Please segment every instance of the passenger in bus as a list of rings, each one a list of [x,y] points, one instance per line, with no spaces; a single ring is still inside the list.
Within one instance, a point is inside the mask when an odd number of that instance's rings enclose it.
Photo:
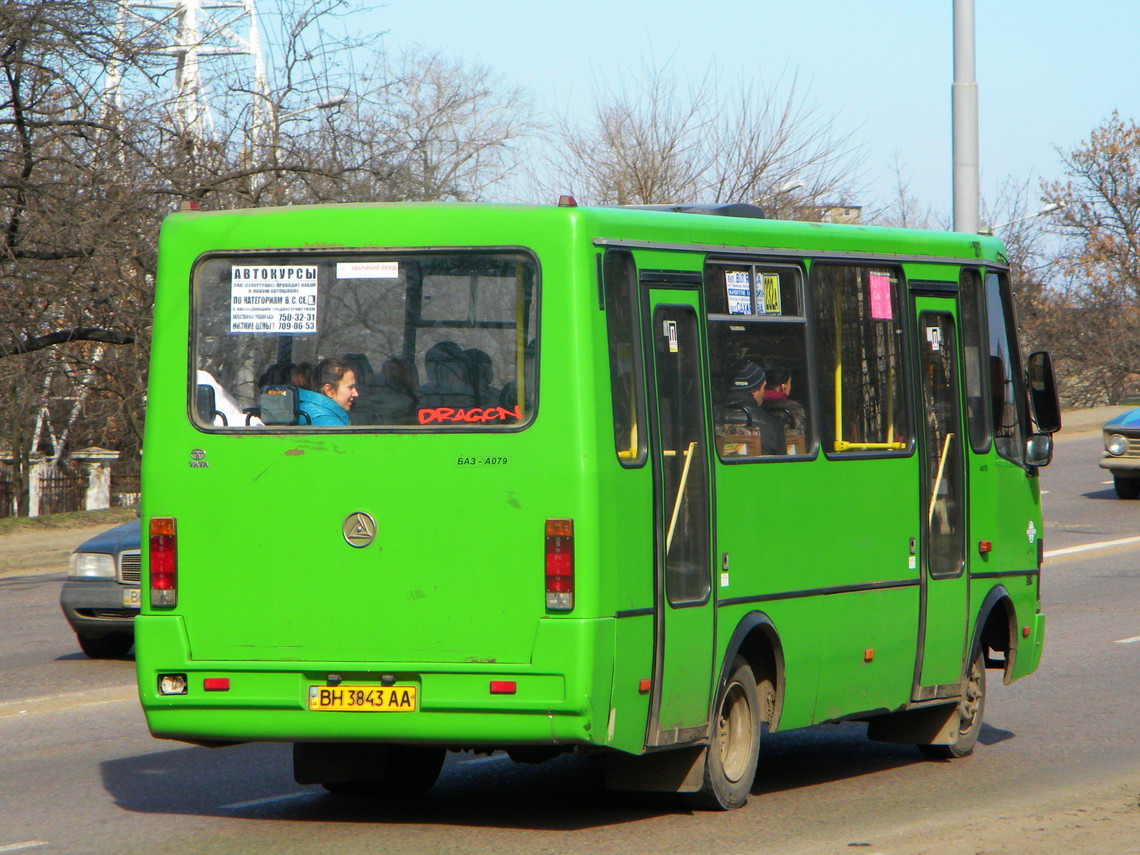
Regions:
[[[292,362],[286,361],[275,363],[269,366],[259,379],[258,384],[259,389],[273,385],[290,385],[300,388],[308,388],[312,367],[309,363],[296,364]]]
[[[783,423],[787,445],[788,454],[802,454],[806,452],[806,412],[804,406],[799,402],[790,398],[792,382],[790,373],[784,369],[772,368],[767,371],[767,382],[763,397],[763,405],[766,411],[776,416]]]
[[[450,407],[456,409],[473,407],[475,398],[474,390],[470,382],[470,361],[462,348],[453,341],[443,341],[432,346],[425,354],[425,365],[428,382],[419,389],[420,407]]]
[[[476,348],[469,348],[464,352],[469,364],[470,384],[473,388],[476,406],[487,406],[497,404],[500,397],[501,391],[492,385],[494,373],[492,360],[486,352]]]
[[[385,361],[381,366],[379,373],[379,382],[370,391],[377,424],[409,425],[414,424],[418,407],[418,372],[415,363],[409,359],[401,357],[394,357]]]
[[[725,422],[730,421],[734,411],[745,414],[748,425],[760,432],[760,447],[762,456],[787,454],[784,424],[781,418],[766,409],[763,405],[767,379],[764,369],[752,362],[746,362],[733,375],[725,403],[726,415]]]
[[[312,389],[299,389],[299,409],[308,417],[309,423],[315,426],[349,425],[349,410],[358,396],[354,371],[338,358],[328,358],[319,362],[313,372]]]

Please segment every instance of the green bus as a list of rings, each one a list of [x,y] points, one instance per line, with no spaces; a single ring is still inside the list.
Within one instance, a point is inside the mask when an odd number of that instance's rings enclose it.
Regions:
[[[933,757],[969,754],[982,724],[988,669],[1010,682],[1036,670],[1044,641],[1039,589],[1042,548],[1038,467],[1049,462],[1059,413],[1048,354],[1021,359],[1002,243],[986,236],[768,220],[752,205],[590,209],[565,196],[557,205],[361,204],[211,212],[188,210],[167,217],[161,232],[143,470],[144,604],[135,624],[139,694],[153,735],[209,746],[262,740],[292,743],[295,780],[337,792],[414,794],[434,784],[447,750],[501,751],[530,762],[568,751],[605,754],[607,784],[617,789],[684,792],[696,805],[722,809],[743,805],[753,784],[762,732],[865,719],[871,739],[914,744]]]

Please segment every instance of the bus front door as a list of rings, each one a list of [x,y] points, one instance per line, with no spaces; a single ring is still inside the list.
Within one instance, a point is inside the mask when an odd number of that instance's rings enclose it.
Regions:
[[[919,296],[915,300],[920,399],[922,416],[920,433],[922,461],[921,498],[921,599],[919,621],[919,645],[913,696],[918,701],[959,695],[966,652],[968,620],[968,579],[965,566],[966,525],[968,520],[959,380],[959,366],[954,297]]]
[[[654,663],[647,737],[647,746],[678,745],[706,736],[712,673],[717,673],[713,663],[714,605],[711,586],[709,453],[696,292],[650,290],[649,295],[647,341],[652,352],[651,447],[654,470],[655,568],[655,602]]]

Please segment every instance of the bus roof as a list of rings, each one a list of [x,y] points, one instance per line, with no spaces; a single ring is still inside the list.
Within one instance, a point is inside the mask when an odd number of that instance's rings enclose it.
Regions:
[[[357,203],[179,212],[169,216],[163,226],[185,237],[193,233],[219,244],[213,248],[334,248],[368,246],[421,246],[421,241],[409,241],[409,235],[424,234],[422,243],[434,245],[503,245],[505,234],[520,234],[509,242],[525,243],[524,235],[538,231],[571,229],[579,238],[595,244],[726,253],[753,251],[759,249],[783,250],[790,254],[860,255],[866,253],[887,256],[1006,263],[1003,243],[995,237],[977,234],[772,219],[693,212],[673,208],[545,206],[516,204],[399,202],[395,203]],[[374,224],[385,221],[384,239],[378,240]],[[455,233],[456,240],[440,240],[440,233]]]

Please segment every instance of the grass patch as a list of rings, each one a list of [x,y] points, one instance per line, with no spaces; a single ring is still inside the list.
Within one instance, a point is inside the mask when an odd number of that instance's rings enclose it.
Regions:
[[[138,518],[137,508],[111,508],[102,510],[73,512],[45,515],[32,518],[22,517],[0,518],[0,538],[6,534],[45,529],[63,529],[105,525],[109,527],[124,522]]]

